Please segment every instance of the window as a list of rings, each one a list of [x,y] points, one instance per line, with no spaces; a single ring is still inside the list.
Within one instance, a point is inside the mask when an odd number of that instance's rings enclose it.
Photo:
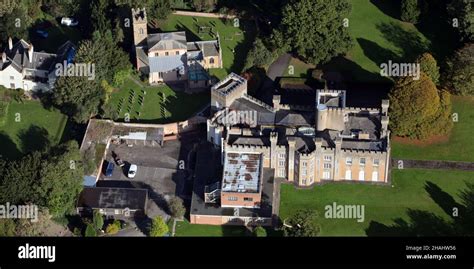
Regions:
[[[306,176],[307,172],[306,169],[303,169],[301,172],[302,177],[303,176]]]
[[[279,166],[285,166],[285,160],[279,160]]]
[[[328,171],[324,171],[323,174],[323,179],[330,179],[330,172]]]
[[[243,200],[247,202],[252,202],[253,200],[253,198],[249,197],[244,197],[244,199]]]
[[[285,169],[284,168],[280,168],[278,171],[278,176],[281,177],[285,177]]]
[[[306,179],[303,179],[302,181],[302,185],[306,185]]]
[[[14,76],[10,76],[10,80],[14,80]]]
[[[11,89],[15,89],[16,88],[14,83],[11,83],[10,86]]]
[[[159,56],[159,53],[157,52],[156,51],[155,56]]]
[[[169,56],[169,52],[165,52],[165,56]]]
[[[324,163],[324,169],[331,169],[332,165],[329,163]]]
[[[378,181],[378,172],[376,171],[375,170],[372,174],[372,181]]]
[[[211,63],[209,64],[214,64],[214,58],[210,58],[209,62]]]
[[[142,28],[139,29],[139,34],[144,34],[144,29]]]
[[[379,164],[380,160],[378,159],[373,159],[373,166],[379,166]]]
[[[346,165],[352,165],[352,157],[346,157]]]
[[[360,158],[359,163],[359,164],[363,166],[364,165],[366,164],[366,158]]]
[[[302,163],[302,167],[307,167],[307,162],[305,161],[303,162]]]
[[[229,201],[237,201],[238,199],[238,197],[231,196],[226,199]]]
[[[162,72],[158,72],[158,78],[162,78],[163,76]]]
[[[116,215],[120,214],[120,210],[119,209],[115,209],[114,212]]]
[[[285,154],[283,153],[279,153],[278,156],[279,159],[285,159]]]
[[[360,181],[364,181],[365,179],[365,173],[363,170],[359,172],[359,179]]]
[[[351,170],[346,170],[345,177],[346,180],[351,180],[352,179]]]
[[[179,51],[176,51],[176,55],[179,55]]]
[[[328,155],[324,155],[324,161],[332,161],[332,156]]]

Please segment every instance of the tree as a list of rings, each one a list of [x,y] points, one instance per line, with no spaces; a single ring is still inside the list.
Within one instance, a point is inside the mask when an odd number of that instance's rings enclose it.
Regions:
[[[319,225],[316,224],[316,219],[317,215],[316,211],[307,209],[305,210],[299,210],[292,216],[286,221],[286,225],[284,227],[284,236],[289,237],[313,237],[318,236],[320,230]]]
[[[216,6],[216,0],[192,0],[193,7],[197,10],[195,11],[204,12],[210,12],[214,10]]]
[[[41,184],[38,190],[42,201],[41,205],[47,207],[53,216],[62,216],[73,211],[77,199],[83,187],[83,180],[84,172],[81,160],[82,160],[78,145],[75,139],[52,149],[48,154],[48,158],[42,165],[40,178]]]
[[[402,0],[401,5],[401,19],[406,22],[415,23],[417,23],[420,15],[420,8],[418,2],[418,0]]]
[[[106,233],[109,234],[114,234],[118,233],[118,232],[121,228],[121,224],[119,220],[114,220],[114,222],[107,225],[106,229]]]
[[[347,18],[351,11],[351,6],[348,0],[336,0],[332,1],[322,0],[289,0],[282,10],[282,20],[279,29],[282,35],[278,42],[284,42],[283,46],[287,45],[300,56],[304,58],[309,62],[316,64],[328,62],[332,57],[348,52],[352,45],[352,40],[347,29],[344,25],[348,23]]]
[[[438,84],[440,75],[439,72],[439,68],[436,61],[433,56],[429,53],[425,53],[418,57],[417,61],[420,65],[420,67],[421,71],[428,75],[435,84]]]
[[[474,2],[471,0],[451,0],[451,2],[447,5],[447,9],[448,13],[453,20],[449,23],[457,28],[461,36],[462,40],[467,41],[474,41]]]
[[[87,237],[95,237],[97,236],[97,232],[93,225],[91,224],[87,224],[84,236]]]
[[[452,57],[447,62],[447,70],[444,76],[444,81],[446,86],[453,94],[462,95],[474,95],[474,43],[469,43],[462,48],[456,51]]]
[[[90,6],[91,14],[91,20],[94,31],[104,32],[112,28],[109,20],[108,17],[110,15],[108,10],[109,6],[109,0],[96,0],[90,2],[91,8]]]
[[[97,114],[101,103],[102,103],[105,97],[105,93],[95,80],[90,80],[86,77],[75,76],[71,77],[63,76],[58,78],[55,84],[55,90],[53,91],[52,100],[55,105],[65,114],[71,117],[75,121],[79,123],[83,123],[88,121],[90,117]]]
[[[183,217],[186,211],[185,207],[184,207],[182,199],[181,199],[178,197],[175,196],[171,198],[168,204],[169,209],[172,217],[175,218],[179,219]]]
[[[438,91],[435,85],[427,75],[421,72],[420,79],[416,80],[409,76],[398,79],[389,94],[390,106],[391,131],[396,135],[404,137],[423,139],[433,135],[447,134],[452,126],[451,115],[451,106],[450,95],[445,91]]]
[[[253,231],[253,235],[257,237],[266,237],[267,235],[267,233],[265,229],[261,226],[256,226],[258,227],[255,227]]]
[[[104,224],[104,220],[103,216],[98,210],[94,210],[93,212],[93,216],[92,223],[95,230],[102,230]]]
[[[4,16],[0,16],[0,40],[7,40],[9,37],[21,39],[21,38],[26,39],[28,35],[28,27],[32,24],[32,19],[28,16],[27,12],[28,12],[27,8],[21,5],[19,5],[12,9],[11,13],[5,14]],[[9,12],[9,8],[5,11],[5,12]],[[9,2],[14,2],[13,0]]]
[[[160,237],[166,235],[169,231],[167,224],[166,224],[161,216],[156,216],[152,221],[150,228],[149,235],[153,237]]]
[[[149,1],[147,5],[147,13],[148,15],[151,19],[164,20],[171,14],[172,10],[171,4],[170,0],[152,0],[154,1]]]
[[[260,38],[257,38],[254,42],[251,50],[248,52],[245,64],[245,69],[249,69],[254,66],[262,67],[263,66],[269,65],[273,59],[273,55],[271,51],[268,49]]]

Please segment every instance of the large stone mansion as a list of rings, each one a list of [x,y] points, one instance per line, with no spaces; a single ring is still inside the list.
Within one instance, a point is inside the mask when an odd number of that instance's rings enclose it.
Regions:
[[[342,90],[287,90],[273,96],[273,106],[247,95],[247,80],[233,73],[211,87],[211,117],[207,122],[207,140],[220,149],[223,169],[222,177],[215,182],[205,182],[202,200],[194,197],[191,209],[191,222],[205,224],[236,224],[251,225],[257,223],[264,225],[271,225],[272,219],[277,213],[273,209],[273,179],[287,180],[302,188],[318,183],[341,181],[381,183],[387,183],[389,179],[390,153],[390,138],[388,110],[389,106],[388,100],[383,100],[380,108],[346,107],[346,92]]]
[[[211,82],[210,77],[207,70],[213,68],[221,68],[223,64],[222,61],[222,53],[218,33],[217,40],[188,42],[184,31],[148,34],[147,26],[148,22],[145,8],[132,9],[133,30],[137,70],[147,75],[150,84],[165,83],[187,82],[187,85],[192,88],[201,88],[210,86]]]

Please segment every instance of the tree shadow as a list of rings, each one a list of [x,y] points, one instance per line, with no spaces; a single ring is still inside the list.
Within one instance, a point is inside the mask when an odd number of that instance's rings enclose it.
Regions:
[[[376,27],[382,34],[385,39],[400,49],[399,53],[402,59],[406,62],[411,62],[415,60],[418,56],[424,52],[428,51],[430,44],[423,41],[420,35],[416,31],[404,29],[399,23],[391,22],[389,23],[382,23],[377,25]]]
[[[251,22],[247,21],[241,21],[240,24],[241,27],[239,28],[243,33],[244,37],[243,41],[240,42],[235,46],[233,51],[234,55],[234,60],[231,67],[225,70],[229,73],[234,72],[238,74],[241,73],[245,65],[245,60],[247,56],[248,50],[249,52],[255,40],[256,34],[253,25],[250,25]]]
[[[21,152],[18,149],[16,144],[11,140],[10,136],[3,132],[0,132],[0,159],[13,160],[18,158],[21,156]]]
[[[370,2],[374,5],[381,11],[385,14],[395,19],[400,19],[401,14],[400,9],[400,2],[396,1],[378,0],[371,0]]]
[[[345,57],[341,56],[335,57],[329,62],[321,67],[324,72],[337,72],[341,74],[345,83],[375,83],[391,83],[390,79],[386,77],[381,77],[380,73],[368,71],[353,61]]]
[[[18,137],[20,141],[20,149],[22,153],[27,153],[35,151],[43,151],[49,148],[51,145],[48,132],[45,128],[35,125],[31,125],[28,129],[19,131]]]
[[[363,51],[366,56],[378,65],[380,66],[381,63],[386,63],[390,60],[395,62],[400,60],[400,58],[397,54],[392,51],[388,49],[386,49],[380,46],[376,43],[372,41],[362,38],[357,38],[357,41],[361,47]]]
[[[366,231],[367,236],[472,236],[474,233],[474,184],[467,183],[467,188],[460,193],[462,204],[456,202],[454,198],[449,194],[445,192],[435,184],[428,181],[425,185],[425,189],[433,201],[451,218],[448,220],[428,211],[412,209],[407,209],[407,214],[409,221],[399,218],[394,219],[394,224],[390,225],[386,225],[375,221],[371,221]]]

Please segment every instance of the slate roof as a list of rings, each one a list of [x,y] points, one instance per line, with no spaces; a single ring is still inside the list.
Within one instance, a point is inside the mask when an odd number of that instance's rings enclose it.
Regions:
[[[182,49],[187,49],[187,45],[186,36],[184,30],[179,32],[161,33],[153,34],[149,34],[147,38],[148,51],[155,50],[159,50]]]
[[[186,55],[184,54],[182,55],[161,56],[155,57],[148,57],[149,62],[150,72],[166,72],[171,71],[175,69],[182,68],[186,65]]]

